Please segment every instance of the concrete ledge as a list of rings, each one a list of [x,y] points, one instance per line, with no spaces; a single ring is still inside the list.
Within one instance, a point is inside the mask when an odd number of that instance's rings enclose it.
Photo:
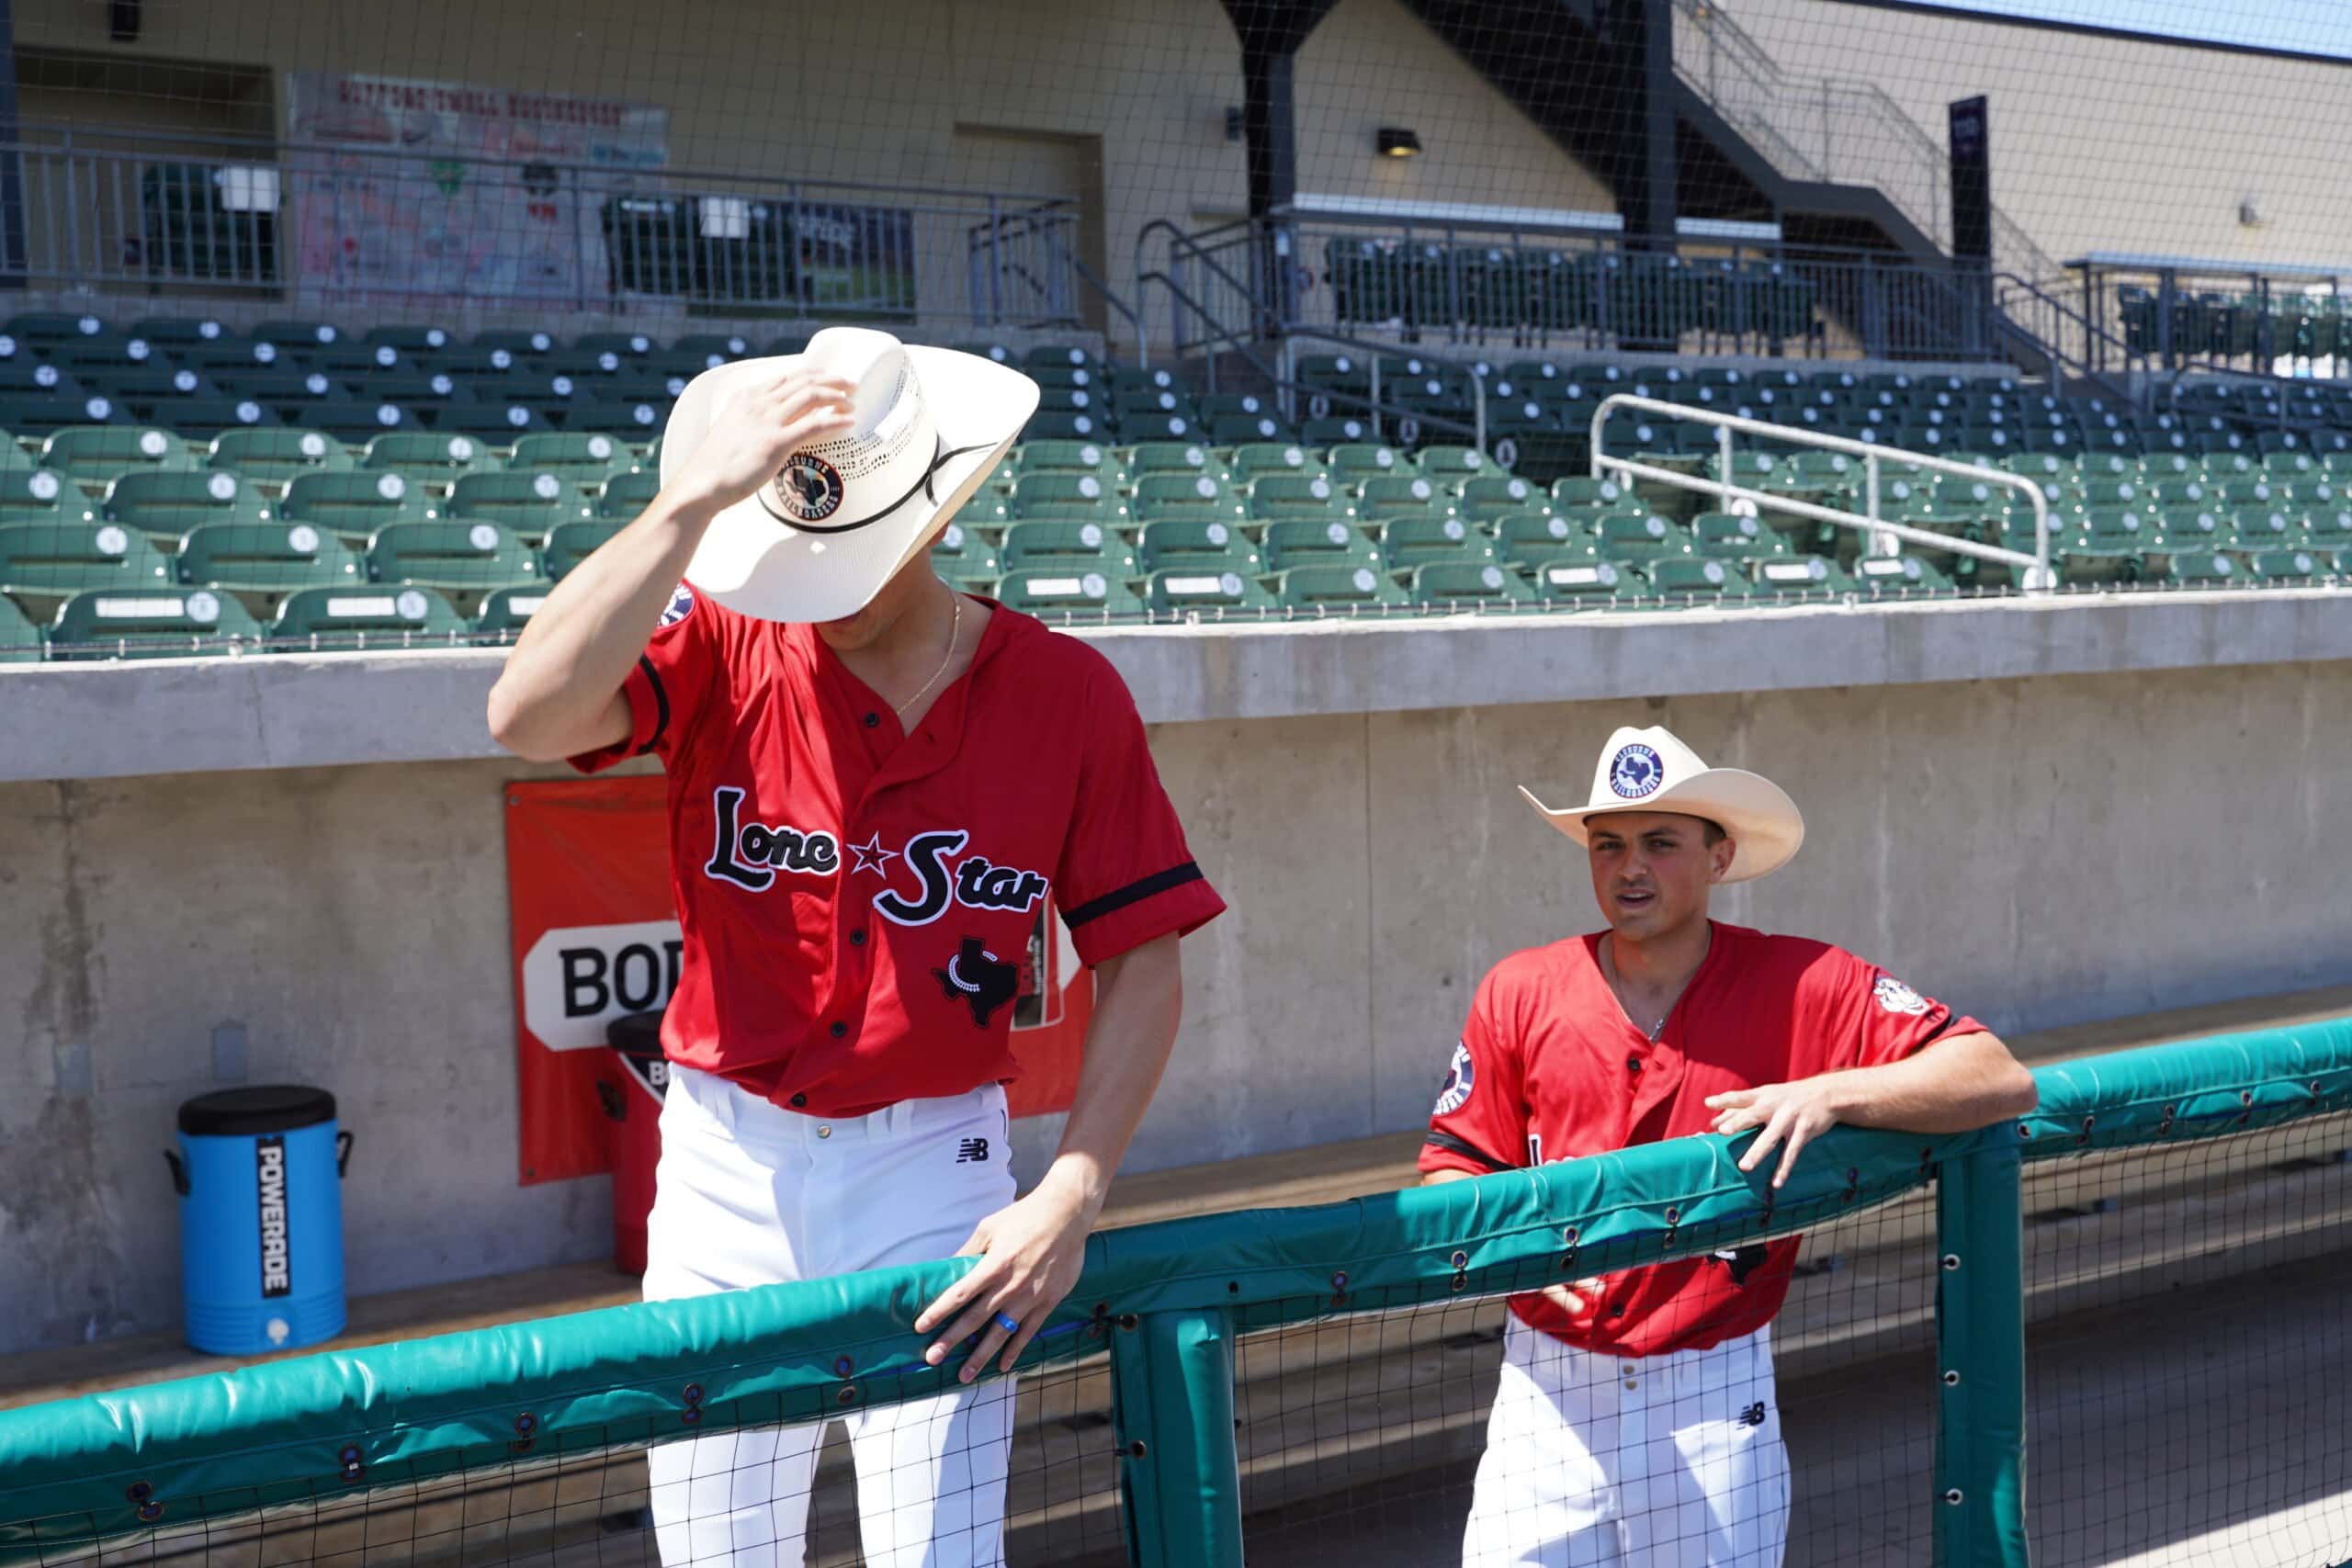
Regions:
[[[1148,722],[1162,724],[1833,687],[1869,686],[2352,659],[2352,593],[2319,590],[2148,592],[1965,602],[1806,605],[1781,609],[1148,626],[1084,631],[1123,671]],[[483,758],[497,755],[482,722],[484,697],[505,655],[498,649],[458,649],[36,666],[0,671],[0,782]]]

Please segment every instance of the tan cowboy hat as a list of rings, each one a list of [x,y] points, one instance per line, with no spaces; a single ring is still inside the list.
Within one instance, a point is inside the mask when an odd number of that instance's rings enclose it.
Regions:
[[[1557,829],[1580,845],[1588,844],[1589,818],[1606,813],[1633,811],[1684,814],[1712,819],[1736,842],[1736,852],[1723,882],[1731,883],[1760,877],[1786,863],[1800,848],[1804,831],[1802,817],[1791,797],[1771,781],[1741,769],[1708,768],[1691,750],[1664,728],[1616,729],[1601,753],[1595,771],[1589,805],[1555,810],[1521,785],[1520,793]]]
[[[976,355],[902,344],[889,333],[858,327],[819,331],[802,354],[733,362],[704,371],[689,383],[671,412],[662,440],[662,477],[665,485],[692,460],[721,399],[738,387],[798,366],[832,371],[854,383],[854,430],[835,440],[791,454],[774,480],[713,519],[684,576],[695,590],[740,613],[775,621],[817,622],[843,618],[864,608],[986,479],[1038,406],[1040,387],[1019,370]]]

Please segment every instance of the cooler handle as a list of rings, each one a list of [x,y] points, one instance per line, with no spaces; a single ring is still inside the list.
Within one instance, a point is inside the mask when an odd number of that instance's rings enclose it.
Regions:
[[[347,1176],[348,1163],[354,1142],[354,1134],[347,1130],[339,1130],[336,1136],[336,1154],[338,1179]]]
[[[185,1166],[178,1153],[175,1150],[167,1149],[162,1152],[171,1170],[175,1190],[179,1196],[185,1197],[190,1195],[191,1188],[189,1179]]]

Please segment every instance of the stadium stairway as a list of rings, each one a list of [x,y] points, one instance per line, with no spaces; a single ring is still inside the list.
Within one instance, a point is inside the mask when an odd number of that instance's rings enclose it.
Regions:
[[[1253,1510],[1330,1506],[1330,1491],[1437,1469],[1465,1473],[1481,1448],[1506,1307],[1493,1299],[1450,1313],[1297,1325],[1238,1362],[1241,1461]],[[1922,1192],[1858,1222],[1815,1227],[1774,1337],[1784,1403],[1795,1421],[1808,1406],[1823,1420],[1883,1389],[1888,1360],[1932,1342],[1931,1305],[1916,1280],[1921,1244],[1934,1234],[1933,1195]],[[2199,1254],[2227,1255],[2236,1242],[2226,1226],[2185,1227],[2170,1222],[2297,1176],[2265,1142],[2252,1142],[2225,1168],[2205,1167],[2194,1184],[2133,1187],[2122,1256],[2076,1262],[2066,1224],[2107,1156],[2031,1167],[2026,1187],[2030,1321],[2120,1310],[2169,1290],[2181,1277],[2185,1229]],[[1419,1134],[1409,1132],[1118,1178],[1102,1220],[1106,1228],[1224,1211],[1337,1201],[1413,1184]],[[602,1263],[582,1263],[356,1299],[345,1336],[301,1355],[512,1323],[634,1302],[635,1286]],[[2022,1034],[2010,1042],[2021,1059],[2035,1065],[2235,1029],[2286,1025],[2352,1010],[2352,985],[2144,1014]],[[235,1368],[257,1359],[195,1356],[169,1333],[0,1357],[0,1409]],[[1089,1432],[1107,1428],[1111,1390],[1099,1364],[1055,1385],[1050,1410],[1023,1392],[1015,1441],[1037,1444],[1048,1466],[1082,1460]],[[1018,1466],[1012,1498],[1019,1561],[1061,1561],[1104,1530],[1104,1495],[1051,1502],[1035,1493],[1043,1472]],[[2322,1255],[2345,1244],[2345,1217],[2307,1209],[2294,1226],[2265,1237],[2264,1268]],[[639,1461],[622,1454],[583,1461],[565,1476],[623,1515],[644,1503]],[[853,1519],[847,1450],[835,1446],[820,1470],[816,1518]],[[415,1502],[421,1536],[433,1508],[497,1506],[479,1493],[510,1483],[486,1477],[473,1493]],[[1292,1416],[1307,1407],[1329,1415],[1332,1438],[1302,1443]],[[1410,1392],[1440,1375],[1449,1392],[1441,1410],[1411,1405]],[[369,1529],[398,1528],[380,1514]]]

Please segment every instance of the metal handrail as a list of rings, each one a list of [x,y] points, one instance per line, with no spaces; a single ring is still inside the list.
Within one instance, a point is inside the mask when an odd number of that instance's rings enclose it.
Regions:
[[[2021,584],[2028,593],[2045,594],[2054,587],[2055,576],[2051,568],[2048,501],[2038,483],[1998,469],[1659,400],[1628,392],[1605,397],[1591,416],[1591,477],[1603,479],[1612,471],[1629,481],[1635,477],[1719,497],[1726,505],[1735,499],[1798,515],[1985,559],[2030,569]],[[1880,516],[1880,460],[1884,457],[2025,492],[2034,505],[2037,547],[2033,555],[1890,522]],[[1865,460],[1867,514],[1857,514],[1732,484],[1734,432],[1850,454]],[[1714,425],[1719,429],[1719,479],[1712,480],[1627,458],[1606,456],[1603,431],[1609,413],[1620,406]]]
[[[2080,379],[2090,380],[2125,403],[2136,405],[2142,401],[2130,387],[2114,383],[2090,363],[2086,349],[2094,339],[2128,353],[2124,340],[2089,318],[2085,311],[2047,290],[2043,286],[2011,271],[1996,271],[1991,278],[1997,290],[2004,283],[2033,299],[2083,333],[2086,354],[2080,358],[2067,355],[2063,345],[2030,330],[2012,317],[1998,293],[1995,301],[1997,317],[2011,329],[2027,338],[2055,365],[2063,366]]]

